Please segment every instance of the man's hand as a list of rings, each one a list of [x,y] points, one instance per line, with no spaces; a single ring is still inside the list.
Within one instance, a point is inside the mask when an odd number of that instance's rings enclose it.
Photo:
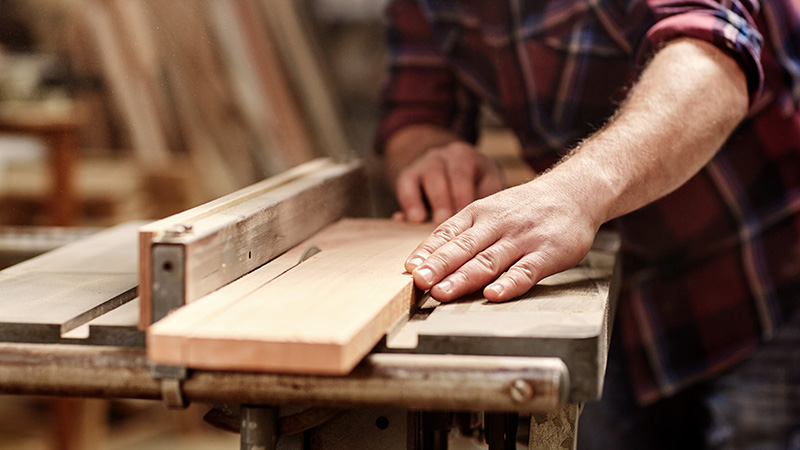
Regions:
[[[502,187],[500,172],[494,162],[470,145],[462,141],[455,141],[445,145],[428,149],[401,171],[396,181],[396,195],[402,210],[394,217],[400,219],[418,223],[425,221],[427,217],[426,206],[430,208],[432,220],[436,223],[442,223],[473,201],[499,191]]]
[[[386,156],[388,173],[394,184],[401,211],[395,214],[395,219],[421,223],[427,219],[429,208],[433,222],[441,223],[473,201],[499,191],[503,186],[501,171],[492,160],[451,132],[432,125],[412,125],[397,132],[387,143]]]
[[[415,284],[422,289],[430,289],[431,296],[440,301],[450,301],[488,285],[482,293],[489,301],[503,301],[511,299],[526,292],[543,278],[576,265],[588,252],[600,224],[596,211],[589,211],[585,205],[593,202],[581,200],[588,194],[579,190],[574,195],[570,194],[571,187],[560,185],[557,175],[547,174],[524,185],[508,189],[471,204],[439,227],[413,251],[406,263],[406,269],[413,273]]]

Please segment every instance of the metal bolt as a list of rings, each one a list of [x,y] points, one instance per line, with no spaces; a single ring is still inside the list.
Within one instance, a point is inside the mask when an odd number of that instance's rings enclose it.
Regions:
[[[510,390],[510,395],[513,401],[519,403],[523,403],[532,399],[534,395],[534,390],[530,383],[522,379],[516,379],[511,383]]]
[[[192,232],[193,228],[193,225],[189,223],[185,224],[176,224],[168,228],[165,232],[167,236],[174,237],[178,237]]]

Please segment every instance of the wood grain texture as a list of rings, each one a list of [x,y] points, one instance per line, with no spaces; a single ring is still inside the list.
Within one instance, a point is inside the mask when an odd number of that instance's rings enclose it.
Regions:
[[[256,70],[256,74],[266,95],[264,102],[272,106],[273,113],[266,124],[272,131],[278,143],[278,147],[272,150],[281,154],[291,166],[306,162],[320,155],[314,148],[310,139],[311,131],[301,114],[300,108],[292,92],[283,62],[255,2],[246,0],[224,2],[234,8],[238,19],[239,28],[243,35],[247,50]],[[228,30],[229,34],[235,30]]]
[[[136,76],[132,76],[128,69],[128,57],[132,56],[126,49],[126,40],[115,27],[113,15],[105,3],[97,0],[83,0],[79,2],[83,13],[83,17],[97,47],[105,77],[114,94],[113,99],[116,103],[128,128],[133,148],[142,163],[154,166],[165,165],[169,159],[169,151],[158,121],[157,107],[152,101],[147,84]]]
[[[247,370],[323,374],[346,374],[377,344],[391,324],[409,310],[416,297],[411,276],[403,270],[404,259],[431,230],[431,226],[417,226],[378,219],[344,219],[332,225],[274,261],[237,281],[177,311],[150,327],[147,334],[148,359],[156,363],[208,369]],[[313,244],[323,250],[296,267],[292,267],[306,246]]]
[[[58,342],[62,335],[135,298],[137,279],[136,231],[142,222],[134,222],[118,226],[52,251],[4,270],[0,272],[0,340],[22,342]]]
[[[152,321],[154,296],[153,283],[154,271],[159,270],[153,259],[153,250],[156,245],[180,245],[184,247],[184,296],[182,303],[186,303],[219,288],[264,264],[344,215],[356,213],[360,203],[366,204],[367,198],[359,198],[358,193],[365,190],[360,163],[341,164],[322,158],[305,164],[219,199],[143,227],[140,232],[140,266],[141,328],[145,329]],[[177,224],[192,225],[192,233],[180,238],[168,237],[167,230]]]
[[[313,30],[300,28],[300,11],[291,0],[281,0],[265,7],[260,0],[166,2],[159,0],[72,0],[62,8],[68,12],[69,25],[80,33],[81,45],[69,45],[70,58],[79,60],[83,68],[103,80],[102,94],[118,108],[120,114],[94,118],[114,131],[119,146],[131,148],[139,161],[151,170],[161,170],[176,163],[176,158],[186,156],[197,175],[193,190],[204,199],[216,198],[268,176],[276,174],[316,157],[349,155],[341,122],[327,100],[331,93],[321,90],[321,63],[307,44],[313,39],[301,34]],[[300,64],[305,69],[301,74],[291,68]],[[305,93],[304,83],[313,83]],[[273,4],[280,10],[271,14]]]
[[[260,0],[257,4],[264,17],[277,48],[279,49],[286,68],[286,74],[310,127],[314,131],[313,135],[317,138],[316,148],[325,150],[327,155],[344,157],[351,152],[345,132],[343,117],[332,81],[322,62],[321,49],[315,38],[309,16],[312,12],[304,8],[302,4],[293,0]]]

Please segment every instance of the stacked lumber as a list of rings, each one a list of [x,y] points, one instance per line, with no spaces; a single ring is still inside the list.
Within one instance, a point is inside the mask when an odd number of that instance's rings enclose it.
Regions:
[[[297,2],[290,0],[203,0],[182,2],[154,0],[69,0],[64,2],[82,37],[67,49],[71,59],[85,62],[87,53],[95,56],[101,68],[100,74],[118,118],[120,132],[124,133],[137,159],[154,168],[169,167],[175,154],[187,153],[207,198],[218,197],[319,156],[345,156],[348,150],[336,104],[315,51],[313,36]]]

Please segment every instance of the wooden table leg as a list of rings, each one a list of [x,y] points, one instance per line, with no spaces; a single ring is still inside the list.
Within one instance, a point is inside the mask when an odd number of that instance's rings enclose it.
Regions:
[[[48,201],[49,220],[51,225],[60,226],[75,225],[77,215],[78,203],[74,185],[75,160],[77,156],[74,130],[65,129],[47,133],[46,137],[50,153],[49,157],[51,176],[51,191]]]
[[[29,105],[8,110],[0,108],[0,131],[36,136],[44,140],[48,147],[48,157],[51,180],[51,186],[47,205],[48,225],[59,226],[67,226],[74,225],[78,216],[78,200],[74,186],[75,164],[78,157],[78,148],[77,137],[81,124],[76,109],[71,107],[56,111],[51,110],[42,104],[33,102]]]
[[[583,407],[583,403],[569,403],[560,410],[553,413],[533,414],[531,420],[529,442],[529,450],[541,450],[545,449],[550,450],[560,449],[575,450],[577,443],[577,432],[578,420]]]
[[[54,398],[50,400],[53,416],[53,424],[51,429],[53,442],[51,449],[56,450],[88,450],[106,447],[108,431],[108,412],[109,404],[108,400],[100,399]]]

